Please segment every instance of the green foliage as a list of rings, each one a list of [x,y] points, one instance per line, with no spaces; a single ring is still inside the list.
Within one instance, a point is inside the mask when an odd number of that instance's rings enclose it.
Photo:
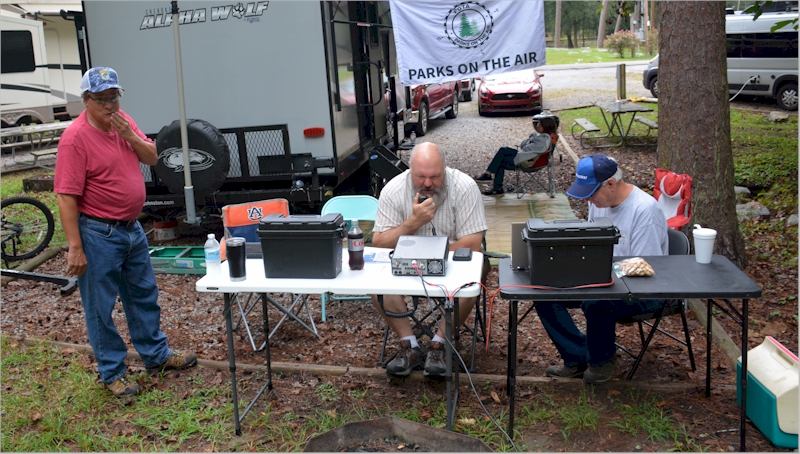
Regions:
[[[316,397],[325,402],[334,402],[340,400],[340,392],[338,387],[332,384],[328,383],[323,383],[316,387],[315,393]]]
[[[633,57],[638,39],[630,30],[621,30],[607,37],[606,37],[603,43],[604,47],[617,53],[620,58],[623,58],[625,51],[631,51],[631,57]]]
[[[573,430],[597,430],[599,418],[599,411],[589,402],[590,398],[585,389],[582,389],[580,394],[575,401],[556,409],[556,412],[559,416],[561,420],[561,433],[566,441]]]

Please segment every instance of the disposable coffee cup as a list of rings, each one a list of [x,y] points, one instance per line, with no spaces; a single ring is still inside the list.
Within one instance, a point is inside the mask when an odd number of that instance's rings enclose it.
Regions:
[[[711,262],[712,255],[714,247],[714,243],[717,232],[715,230],[708,228],[704,228],[698,224],[694,224],[693,234],[696,260],[698,263],[707,264]]]
[[[246,239],[239,237],[233,237],[226,240],[226,245],[229,269],[230,277],[231,281],[242,281],[246,279]]]

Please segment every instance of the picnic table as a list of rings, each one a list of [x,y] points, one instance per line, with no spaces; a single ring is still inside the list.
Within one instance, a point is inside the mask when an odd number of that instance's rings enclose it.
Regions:
[[[72,122],[72,120],[68,121],[20,126],[0,129],[0,137],[3,141],[2,148],[4,149],[11,148],[13,163],[37,166],[47,169],[51,168],[38,163],[38,159],[43,156],[57,154],[57,149],[53,147],[59,140],[63,132]],[[31,153],[34,157],[33,162],[18,162],[16,159],[16,150],[23,146],[30,146]],[[6,143],[6,139],[15,138],[22,140]]]
[[[652,112],[653,109],[638,103],[631,102],[627,100],[621,100],[617,101],[599,101],[594,103],[600,110],[608,131],[606,135],[591,136],[587,138],[619,138],[618,142],[610,144],[596,145],[591,145],[596,148],[622,146],[628,145],[628,138],[633,137],[630,133],[631,126],[636,118],[637,113],[644,112]],[[658,127],[653,121],[651,125],[645,123],[648,127],[648,135],[651,129],[655,129]],[[630,114],[630,118],[625,126],[625,116]],[[608,118],[607,113],[611,118],[610,124]]]

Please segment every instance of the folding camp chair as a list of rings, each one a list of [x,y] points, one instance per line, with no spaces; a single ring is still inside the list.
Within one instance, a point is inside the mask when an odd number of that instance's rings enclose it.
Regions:
[[[377,213],[378,203],[378,199],[367,195],[343,195],[331,198],[324,204],[321,213],[323,216],[330,213],[340,213],[344,219],[348,224],[348,230],[352,224],[358,224],[359,221],[374,221]],[[370,296],[339,296],[327,293],[321,295],[321,320],[326,322],[326,305],[327,301],[353,300],[371,300]]]
[[[617,347],[635,359],[632,367],[626,379],[631,380],[641,361],[656,331],[664,334],[683,345],[687,348],[692,370],[696,369],[686,315],[686,300],[664,300],[660,309],[653,312],[631,316],[618,320],[618,323],[625,324],[638,323],[640,338],[643,346],[637,355],[617,343]],[[690,251],[689,239],[680,230],[668,229],[669,245],[669,255],[688,255]],[[659,325],[664,316],[681,315],[685,337],[685,341],[678,338],[660,328]],[[643,327],[646,323],[651,328],[646,338]]]
[[[691,201],[692,187],[692,178],[687,174],[677,174],[668,170],[657,168],[655,172],[654,196],[662,210],[667,218],[669,228],[680,230],[682,227],[690,222],[692,215],[692,205]]]
[[[225,242],[227,238],[236,237],[243,237],[246,241],[247,258],[262,257],[260,239],[257,233],[259,223],[262,218],[270,214],[278,214],[289,215],[289,207],[287,199],[270,199],[267,200],[227,205],[222,208],[223,225],[225,234],[221,246],[221,258],[225,260]],[[234,329],[238,329],[240,324],[244,326],[254,351],[259,351],[264,348],[267,340],[257,349],[247,318],[263,297],[283,314],[281,318],[269,334],[270,339],[287,318],[295,321],[316,336],[319,337],[310,309],[307,295],[290,295],[288,305],[281,302],[283,298],[278,298],[264,294],[250,293],[246,294],[236,294],[234,298],[241,318],[235,324]],[[310,323],[307,324],[298,317],[304,310]]]
[[[532,166],[526,167],[518,164],[515,168],[515,189],[518,199],[522,198],[526,193],[533,193],[536,187],[541,187],[552,199],[555,195],[554,168],[554,157],[557,152],[556,145],[552,144],[548,152],[541,155],[534,162]],[[563,156],[558,152],[559,159],[563,161]],[[546,182],[540,181],[540,178],[547,178]]]

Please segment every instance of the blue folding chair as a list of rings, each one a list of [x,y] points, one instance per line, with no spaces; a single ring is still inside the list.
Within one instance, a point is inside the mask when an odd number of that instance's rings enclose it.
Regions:
[[[374,221],[377,213],[378,205],[378,200],[374,197],[366,195],[343,195],[330,198],[323,206],[321,212],[323,216],[330,213],[340,213],[348,224],[348,231],[351,225],[357,225],[359,220]],[[330,293],[321,294],[321,320],[326,322],[326,303],[329,301],[352,300],[370,300],[370,296],[337,296]]]

